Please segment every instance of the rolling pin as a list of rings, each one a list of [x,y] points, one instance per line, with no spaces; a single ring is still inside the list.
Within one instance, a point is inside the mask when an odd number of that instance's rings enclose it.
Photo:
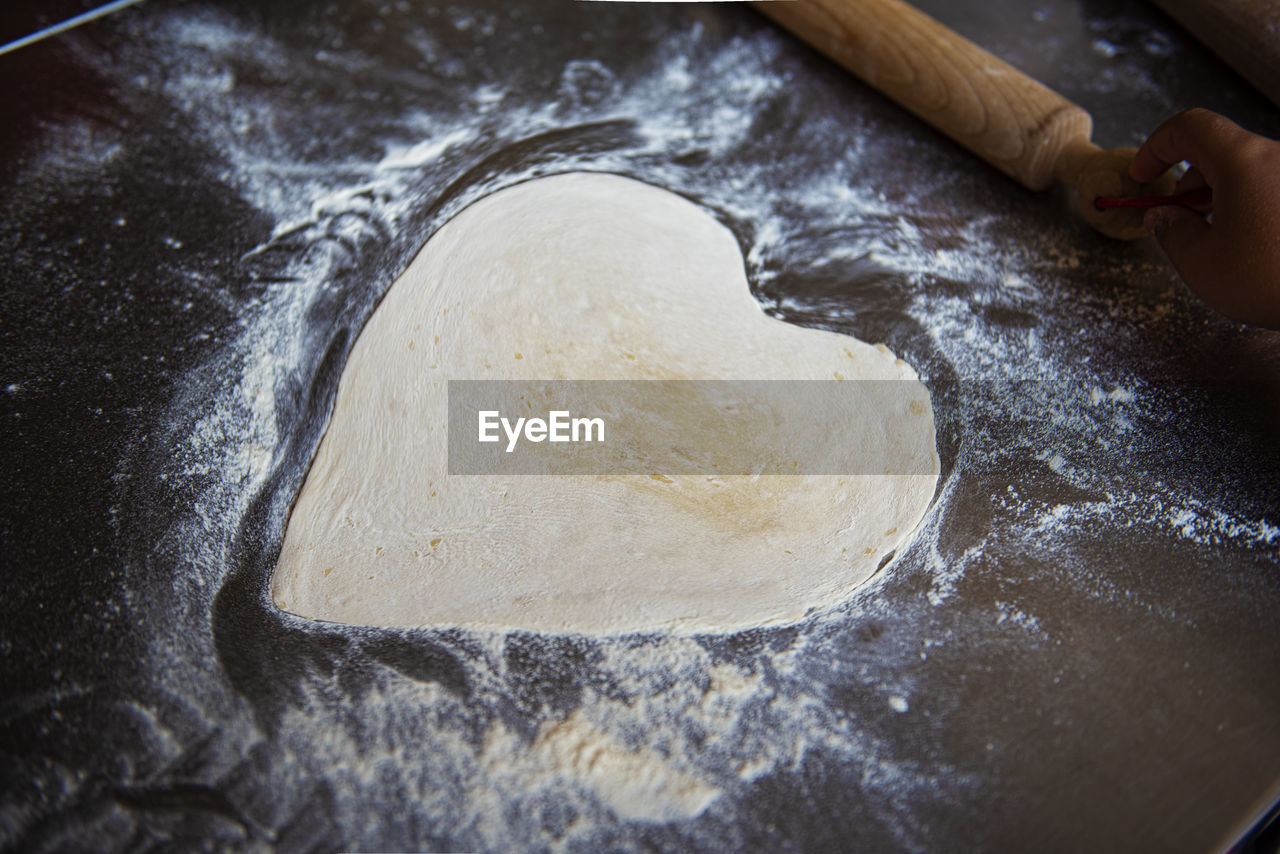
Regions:
[[[900,0],[769,0],[754,3],[756,8],[937,129],[1030,190],[1039,191],[1058,181],[1074,190],[1079,212],[1092,227],[1111,237],[1133,240],[1146,234],[1139,208],[1098,209],[1094,201],[1100,197],[1168,194],[1174,180],[1168,175],[1146,185],[1131,180],[1127,170],[1136,148],[1102,149],[1091,142],[1092,119],[1090,113]]]

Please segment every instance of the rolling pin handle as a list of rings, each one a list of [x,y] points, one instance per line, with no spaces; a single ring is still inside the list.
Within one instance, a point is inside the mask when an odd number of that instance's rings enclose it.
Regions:
[[[1076,136],[1067,140],[1060,151],[1054,164],[1053,178],[1070,188],[1077,187],[1088,163],[1104,153],[1104,150],[1095,144],[1086,136]]]
[[[788,2],[755,2],[756,8],[839,63],[853,73],[1030,190],[1045,190],[1057,179],[1076,192],[1081,213],[1089,224],[1108,236],[1130,239],[1144,235],[1141,217],[1132,211],[1099,211],[1092,202],[1097,195],[1130,195],[1160,192],[1138,187],[1126,174],[1133,151],[1104,151],[1089,141],[1093,123],[1087,111],[1010,66],[901,0],[792,0]]]

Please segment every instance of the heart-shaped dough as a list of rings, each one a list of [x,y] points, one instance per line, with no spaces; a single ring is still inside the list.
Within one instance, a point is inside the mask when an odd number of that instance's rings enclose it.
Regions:
[[[797,327],[766,316],[749,293],[740,249],[731,233],[694,204],[670,192],[613,174],[575,173],[533,180],[496,193],[470,206],[434,234],[376,309],[353,348],[340,381],[332,418],[290,517],[271,589],[278,607],[306,617],[379,626],[449,626],[613,634],[645,630],[703,633],[793,621],[811,609],[839,602],[874,572],[883,556],[900,545],[921,519],[937,487],[938,461],[929,395],[911,368],[886,349],[834,333]],[[515,379],[894,380],[903,391],[901,408],[863,407],[829,428],[834,441],[889,435],[903,440],[877,474],[729,475],[449,475],[447,455],[448,380]],[[686,439],[693,445],[733,440],[710,431]]]

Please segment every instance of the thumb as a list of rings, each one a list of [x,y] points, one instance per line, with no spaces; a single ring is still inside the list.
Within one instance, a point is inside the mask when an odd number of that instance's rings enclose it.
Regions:
[[[1164,205],[1148,209],[1144,218],[1144,226],[1150,231],[1181,277],[1194,290],[1201,292],[1204,285],[1213,280],[1215,263],[1212,253],[1211,236],[1211,227],[1204,216],[1188,208],[1175,205]]]

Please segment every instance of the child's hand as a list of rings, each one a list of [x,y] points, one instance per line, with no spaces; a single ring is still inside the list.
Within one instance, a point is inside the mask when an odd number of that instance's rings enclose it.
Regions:
[[[1200,211],[1168,204],[1148,210],[1145,222],[1184,281],[1215,309],[1236,320],[1280,330],[1280,143],[1251,133],[1222,116],[1203,109],[1193,109],[1173,117],[1157,128],[1140,148],[1129,169],[1133,178],[1143,182],[1152,180],[1183,159],[1192,165],[1176,187],[1178,192],[1208,186],[1213,190],[1212,203]]]

